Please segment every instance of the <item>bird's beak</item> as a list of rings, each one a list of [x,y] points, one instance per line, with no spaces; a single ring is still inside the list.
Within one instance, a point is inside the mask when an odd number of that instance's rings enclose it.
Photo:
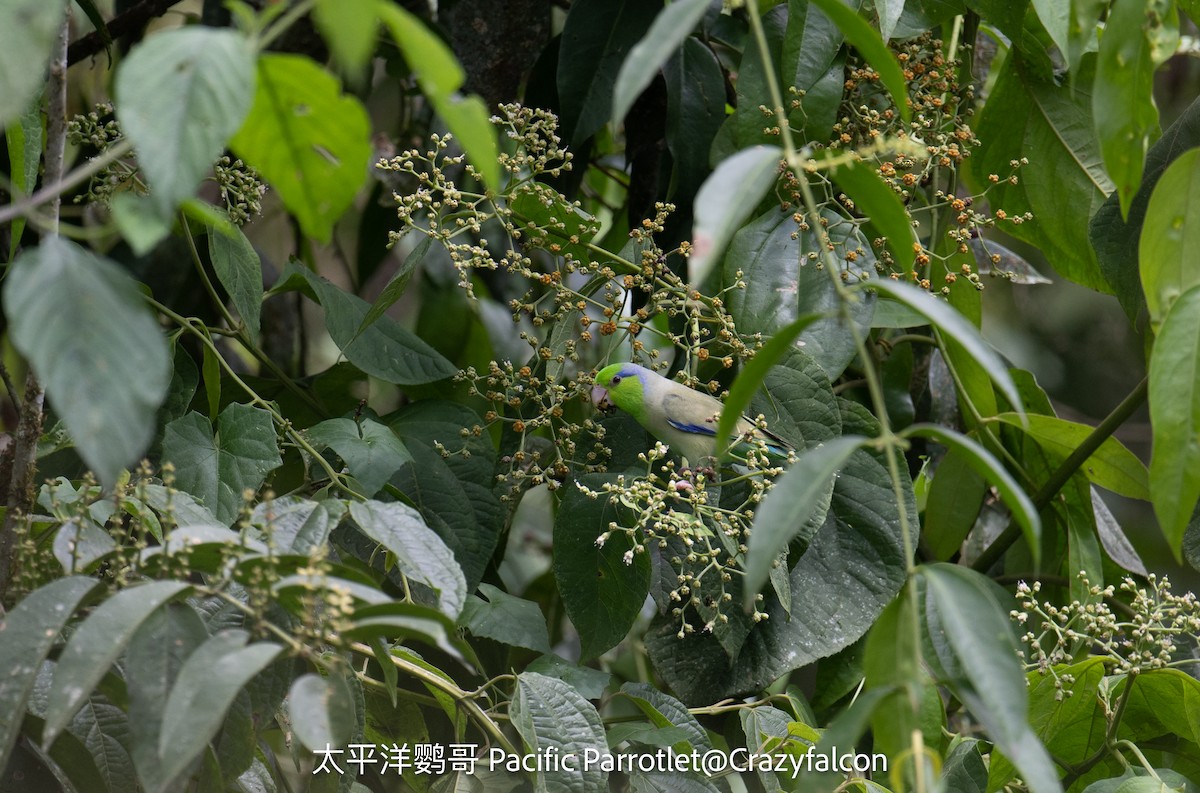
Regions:
[[[608,400],[608,391],[603,387],[598,385],[594,385],[591,394],[592,401],[596,408],[602,411],[608,411],[613,407]]]

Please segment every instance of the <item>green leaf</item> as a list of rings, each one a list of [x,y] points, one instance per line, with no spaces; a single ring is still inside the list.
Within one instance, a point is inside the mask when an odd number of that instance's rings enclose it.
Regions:
[[[835,479],[829,515],[804,552],[790,567],[790,583],[797,607],[789,615],[776,598],[768,596],[763,607],[769,617],[753,627],[735,658],[730,658],[716,637],[698,631],[678,640],[679,620],[671,616],[656,616],[644,640],[655,670],[680,699],[689,704],[709,704],[720,698],[762,688],[789,671],[830,655],[854,643],[871,627],[908,578],[899,527],[900,517],[888,471],[878,454],[861,449],[852,454]],[[846,411],[839,422],[853,431],[873,432],[862,414],[842,403]],[[909,526],[919,525],[906,471],[901,469]]]
[[[822,251],[816,230],[800,231],[791,213],[773,208],[739,230],[734,237],[723,264],[723,284],[727,287],[737,285],[739,271],[746,288],[733,289],[728,296],[728,305],[740,332],[773,335],[806,313],[824,313],[827,317],[804,330],[800,337],[804,350],[820,364],[831,377],[837,377],[858,354],[842,318],[845,309],[863,334],[867,334],[877,300],[869,297],[845,307],[827,270],[813,266],[809,257]],[[834,213],[822,213],[838,261],[846,260],[849,253],[855,252],[854,261],[844,265],[852,278],[868,273],[874,275],[876,260],[870,244],[857,225]]]
[[[138,627],[160,606],[190,589],[190,585],[181,582],[159,581],[125,589],[113,596],[93,611],[75,631],[59,657],[48,698],[42,740],[44,746],[49,746],[70,721],[121,653]]]
[[[139,168],[147,175],[152,197],[162,217],[168,217],[183,200],[193,196],[199,184],[250,111],[253,100],[254,49],[247,38],[234,30],[201,26],[187,26],[146,37],[121,63],[116,75],[117,110],[122,129],[137,148]]]
[[[908,105],[908,86],[898,62],[881,37],[862,17],[839,0],[812,0],[841,30],[846,39],[879,74],[882,82],[889,92],[902,118],[906,123],[911,117],[911,110]]]
[[[904,272],[912,271],[913,244],[917,241],[907,212],[898,195],[884,183],[876,170],[869,163],[859,160],[841,161],[848,155],[844,152],[837,152],[835,156],[827,156],[817,161],[830,164],[827,170],[829,175],[854,203],[857,212],[869,219],[870,223],[882,234],[896,264]]]
[[[780,476],[755,513],[745,560],[744,607],[749,608],[766,581],[772,565],[796,535],[807,527],[818,528],[824,520],[832,490],[834,477],[850,456],[867,440],[857,435],[847,435],[800,454],[795,462]]]
[[[45,80],[45,66],[51,57],[57,36],[64,22],[67,5],[66,0],[4,0],[2,11],[7,23],[0,27],[0,127],[7,127],[10,121],[19,117],[28,110],[31,103],[42,91]]]
[[[1061,54],[1065,56],[1070,53],[1069,38],[1069,18],[1072,4],[1072,0],[1032,0],[1032,5],[1040,21]]]
[[[351,738],[355,717],[355,709],[351,694],[341,675],[333,674],[326,677],[310,673],[301,676],[293,682],[288,695],[288,712],[292,728],[303,745],[314,751],[330,747],[345,747]]]
[[[142,256],[150,252],[172,232],[174,219],[169,210],[165,210],[156,199],[148,195],[139,195],[131,190],[113,195],[109,203],[109,207],[112,219],[121,235],[136,255]]]
[[[988,482],[967,462],[971,455],[951,448],[940,461],[930,484],[924,512],[923,538],[932,557],[945,562],[959,552],[963,542],[979,517],[984,498],[988,491]]]
[[[985,449],[969,437],[937,425],[929,424],[918,424],[906,429],[901,435],[908,436],[929,437],[951,450],[958,452],[969,466],[996,487],[1020,525],[1033,555],[1035,567],[1040,561],[1041,523],[1037,508],[1027,494],[1001,464]],[[1009,413],[996,417],[1018,427],[1022,427],[1021,418],[1027,418],[1030,422],[1027,432],[1040,440],[1043,428],[1052,423],[1062,421],[1052,417],[1033,414],[1024,417]]]
[[[371,152],[369,119],[361,103],[355,97],[343,95],[335,78],[306,57],[268,53],[259,56],[257,70],[258,85],[252,109],[230,144],[236,153],[263,174],[296,217],[304,233],[324,243],[331,239],[334,223],[350,205],[366,177]]]
[[[163,458],[176,466],[176,486],[200,499],[222,524],[229,525],[235,520],[244,503],[243,493],[248,490],[257,491],[268,473],[282,464],[272,416],[264,410],[233,402],[221,412],[215,438],[209,421],[193,411],[165,426],[163,442]]]
[[[250,634],[242,630],[224,630],[211,637],[191,654],[181,668],[164,707],[162,728],[158,743],[158,752],[165,779],[174,779],[203,752],[220,729],[229,709],[243,687],[284,651],[282,646],[268,642],[259,642],[246,646]]]
[[[0,620],[0,669],[7,670],[0,678],[0,768],[5,768],[18,736],[26,709],[26,703],[33,688],[41,665],[66,623],[86,596],[99,585],[99,580],[71,575],[47,584],[27,595]]]
[[[885,42],[892,38],[893,33],[905,9],[905,0],[876,0],[876,9],[878,13],[880,33]]]
[[[560,757],[570,754],[581,759],[588,750],[607,754],[608,747],[603,726],[595,707],[572,687],[559,679],[525,671],[517,676],[517,691],[511,706],[512,721],[531,754],[550,752]],[[552,793],[575,793],[587,790],[606,789],[607,772],[578,763],[573,770],[564,768],[550,773],[537,771],[537,788]]]
[[[1152,192],[1169,165],[1186,151],[1200,144],[1200,100],[1195,100],[1164,133],[1162,138],[1151,147],[1147,155],[1141,184],[1129,208],[1126,219],[1115,191],[1096,212],[1089,226],[1089,238],[1096,251],[1102,273],[1111,285],[1127,315],[1132,319],[1136,318],[1143,300],[1139,263],[1139,245]]]
[[[1018,53],[1012,51],[1002,67],[974,128],[983,145],[968,161],[968,171],[978,189],[987,188],[990,206],[1003,209],[1012,217],[1032,212],[1033,221],[1001,224],[1002,231],[1037,246],[1060,274],[1072,281],[1108,294],[1115,288],[1106,281],[1086,235],[1087,223],[1114,187],[1102,163],[1092,121],[1092,96],[1088,88],[1092,84],[1094,57],[1087,56],[1073,86],[1043,83]],[[1011,161],[1029,160],[1013,173]],[[1011,175],[1018,176],[1016,185],[1008,181]],[[999,179],[992,185],[990,175]]]
[[[164,777],[158,747],[165,707],[170,690],[186,660],[208,637],[203,621],[189,604],[168,603],[165,607],[157,610],[141,625],[131,639],[125,654],[124,669],[129,697],[130,752],[139,778],[147,791],[155,793],[169,789],[173,780]]]
[[[799,99],[799,107],[790,110],[788,116],[793,128],[800,130],[804,143],[824,145],[830,138],[844,91],[846,54],[843,45],[846,39],[835,23],[817,7],[806,0],[788,0],[786,25],[780,45],[780,84],[805,92]],[[762,85],[754,95],[755,101],[738,111],[746,118],[761,105],[770,106],[769,92],[764,92]],[[770,41],[771,30],[769,13],[763,20]],[[741,75],[739,74],[739,102],[741,95]],[[761,114],[757,126],[762,127]],[[748,50],[743,61],[752,53]]]
[[[377,320],[393,305],[397,302],[404,293],[411,277],[432,247],[433,237],[426,236],[404,259],[364,316],[354,336],[355,339]]]
[[[22,114],[14,123],[9,123],[4,132],[9,159],[13,201],[31,195],[36,185],[41,161],[44,124],[39,103]],[[8,261],[13,261],[21,241],[26,221],[24,215],[12,219],[8,255]]]
[[[492,639],[507,645],[529,649],[546,654],[550,653],[550,643],[545,619],[537,603],[513,596],[489,584],[481,584],[480,589],[485,599],[473,595],[468,598],[459,620],[473,635]]]
[[[619,124],[626,116],[637,98],[650,84],[673,53],[681,46],[704,15],[709,5],[708,0],[676,0],[659,12],[646,35],[632,48],[622,64],[616,80],[613,99],[612,118],[614,124]]]
[[[689,261],[689,280],[692,285],[699,287],[725,252],[726,245],[777,181],[782,153],[778,147],[761,145],[741,151],[720,163],[715,170],[704,182],[696,196],[693,246]]]
[[[363,532],[395,555],[400,569],[405,576],[428,586],[437,592],[441,610],[452,618],[457,618],[462,610],[467,593],[466,583],[462,571],[450,550],[437,534],[426,525],[419,512],[405,504],[369,501],[350,503],[350,515]]]
[[[921,314],[945,336],[955,341],[986,373],[1008,402],[1024,415],[1022,400],[1003,360],[981,337],[978,330],[958,312],[930,294],[910,285],[884,278],[870,280],[865,286],[885,293]]]
[[[1116,186],[1123,216],[1127,216],[1134,196],[1141,182],[1144,162],[1149,145],[1159,130],[1158,112],[1153,99],[1154,73],[1157,65],[1176,50],[1174,44],[1156,40],[1164,34],[1160,27],[1166,22],[1178,40],[1176,20],[1171,3],[1160,0],[1148,4],[1143,0],[1115,0],[1108,15],[1097,58],[1095,99],[1093,107],[1095,127],[1105,165]]]
[[[616,645],[625,637],[641,609],[649,590],[651,569],[648,553],[633,554],[633,541],[623,532],[613,532],[601,546],[596,542],[611,522],[624,523],[631,517],[602,493],[594,500],[575,486],[566,488],[554,524],[554,575],[568,615],[580,636],[582,658],[592,658]],[[601,490],[604,482],[614,480],[610,475],[591,474],[580,478],[579,483],[592,490]]]
[[[1055,666],[1048,671],[1036,670],[1027,674],[1029,689],[1029,724],[1055,758],[1072,765],[1081,764],[1103,746],[1107,726],[1106,715],[1099,694],[1105,675],[1104,662],[1101,658],[1090,658],[1077,664]],[[1009,782],[1017,771],[1008,757],[998,754],[993,756],[989,775],[989,789],[999,789]]]
[[[651,27],[662,5],[661,0],[580,0],[571,5],[563,27],[557,67],[557,85],[561,106],[559,114],[562,137],[575,149],[593,135],[613,116],[614,86],[626,57]]]
[[[660,728],[669,727],[680,727],[684,734],[684,743],[675,745],[676,752],[684,754],[693,749],[703,751],[711,749],[713,745],[705,730],[698,721],[680,701],[646,683],[627,682],[620,688],[620,693],[631,700],[653,725]]]
[[[536,672],[561,679],[571,685],[587,699],[601,699],[613,676],[603,671],[584,666],[576,665],[568,662],[556,655],[543,655],[527,665],[526,671]]]
[[[501,174],[498,159],[499,149],[488,109],[478,96],[463,97],[456,94],[464,82],[464,73],[449,48],[426,28],[415,16],[393,3],[380,1],[376,9],[416,76],[421,88],[451,132],[457,139],[486,186],[497,191],[501,186]]]
[[[66,573],[85,572],[96,562],[118,549],[115,539],[90,519],[85,517],[71,519],[63,523],[54,536],[53,549],[54,554]]]
[[[387,423],[403,441],[414,459],[393,478],[392,483],[421,513],[426,522],[453,551],[467,581],[467,591],[475,591],[495,551],[508,514],[492,485],[496,469],[496,452],[491,439],[468,433],[465,438],[461,430],[482,424],[482,419],[468,407],[444,401],[427,400],[407,406],[387,419]],[[443,457],[436,444],[441,444],[450,456]]]
[[[1200,149],[1191,149],[1180,156],[1167,167],[1155,186],[1145,213],[1145,221],[1141,230],[1138,257],[1142,286],[1152,326],[1156,329],[1160,326],[1174,300],[1186,290],[1200,283],[1200,269],[1192,256],[1200,244],[1200,222],[1197,218],[1197,207],[1200,203]]]
[[[689,37],[678,52],[667,63],[664,69],[667,91],[666,143],[674,165],[672,180],[678,196],[693,197],[710,169],[710,154],[714,138],[725,119],[724,77],[719,61],[710,49],[694,37]]]
[[[227,291],[232,302],[247,329],[252,341],[257,341],[260,333],[260,320],[263,291],[262,269],[260,257],[240,229],[233,227],[226,232],[210,227],[208,236],[211,260],[218,278]]]
[[[1154,346],[1149,365],[1149,406],[1153,437],[1150,471],[1150,496],[1162,531],[1177,559],[1180,555],[1184,531],[1200,497],[1200,352],[1200,286],[1188,289],[1173,303],[1164,320]]]
[[[364,321],[370,306],[364,300],[337,287],[325,279],[304,268],[301,272],[324,308],[327,331],[348,360],[364,372],[394,384],[407,385],[427,383],[447,378],[457,371],[453,364],[417,336],[386,315],[380,317],[373,323],[364,327]]]
[[[370,60],[377,42],[378,17],[377,12],[378,0],[318,0],[313,10],[313,19],[339,65],[351,75],[360,76]]]
[[[1109,436],[1085,462],[1082,470],[1094,484],[1124,496],[1145,500],[1150,499],[1150,483],[1146,465],[1116,438]],[[1064,420],[1053,416],[1032,414],[1024,416],[1012,413],[1001,413],[994,418],[1013,426],[1022,427],[1047,451],[1062,459],[1066,458],[1095,431],[1094,427]]]
[[[347,418],[338,418],[325,421],[309,429],[307,433],[317,448],[328,447],[333,449],[346,464],[351,474],[363,487],[367,496],[375,495],[392,476],[405,464],[412,460],[412,456],[392,430],[376,421],[366,418],[357,421]]]
[[[989,737],[1016,765],[1023,779],[1033,793],[1061,793],[1057,771],[1044,747],[1026,720],[1027,693],[1025,680],[1016,656],[1016,647],[1006,610],[996,598],[990,581],[971,570],[960,566],[938,563],[918,568],[927,588],[926,609],[934,615],[943,632],[938,637],[948,655],[939,658],[943,666],[956,670],[955,678],[945,681],[985,728]]]
[[[104,485],[114,485],[123,467],[133,464],[145,451],[153,437],[155,412],[164,398],[170,381],[170,357],[161,331],[144,304],[133,281],[113,263],[59,237],[51,237],[19,257],[8,274],[2,291],[12,344],[31,362],[46,388],[48,398],[69,431],[82,458]]]
[[[1176,735],[1193,744],[1200,743],[1200,682],[1179,669],[1162,668],[1145,671],[1134,679],[1126,677],[1115,685],[1112,692],[1114,697],[1121,697],[1126,687],[1133,685],[1126,703],[1125,713],[1129,718],[1122,720],[1116,737],[1141,742],[1166,735]]]
[[[743,368],[730,388],[717,428],[718,448],[718,458],[724,458],[729,446],[729,440],[733,437],[738,420],[747,410],[755,394],[763,384],[772,369],[793,347],[794,342],[801,332],[811,324],[821,318],[821,314],[806,314],[791,323],[772,337]]]
[[[554,189],[535,181],[530,181],[516,187],[508,204],[522,235],[533,243],[557,255],[570,255],[578,261],[586,261],[592,256],[586,244],[593,239],[599,227],[595,218],[580,208],[568,202]]]

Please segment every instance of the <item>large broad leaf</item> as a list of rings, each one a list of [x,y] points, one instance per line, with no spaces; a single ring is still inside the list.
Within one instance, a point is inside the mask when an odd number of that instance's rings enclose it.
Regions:
[[[724,259],[723,280],[726,285],[735,285],[740,270],[746,288],[732,290],[726,299],[741,332],[774,335],[806,313],[827,313],[830,317],[808,326],[799,337],[800,346],[820,364],[831,377],[837,377],[856,355],[853,339],[837,315],[842,303],[829,272],[810,260],[810,255],[819,255],[820,248],[815,231],[800,232],[791,214],[772,209],[737,232]],[[853,277],[868,271],[874,273],[875,258],[869,242],[853,224],[838,215],[826,214],[827,231],[835,247],[835,254]],[[876,299],[865,297],[847,308],[852,319],[865,333],[871,322]],[[853,262],[847,261],[847,253],[855,253]]]
[[[598,131],[612,115],[613,93],[619,70],[628,53],[651,26],[662,4],[656,0],[581,0],[572,4],[563,27],[557,71],[557,83],[561,106],[559,115],[564,139],[576,147]]]
[[[364,372],[394,384],[405,385],[426,383],[447,378],[457,371],[449,361],[419,337],[385,314],[369,325],[364,325],[364,320],[371,308],[370,304],[306,269],[298,271],[324,308],[326,328],[347,359]]]
[[[165,704],[162,728],[158,741],[158,751],[164,778],[172,780],[203,752],[221,727],[231,706],[243,687],[278,656],[285,648],[274,643],[262,642],[246,645],[250,635],[242,630],[226,630],[215,634],[191,654],[181,668]]]
[[[967,165],[976,185],[988,188],[988,203],[1014,217],[1031,211],[1035,219],[1027,223],[1002,225],[1003,231],[1039,247],[1058,272],[1072,281],[1103,292],[1111,292],[1086,237],[1087,222],[1114,188],[1103,166],[1092,123],[1090,91],[1095,58],[1087,57],[1073,87],[1042,82],[1015,51],[1007,58],[979,117],[976,132],[983,144]],[[1009,183],[1012,161],[1024,158],[1030,162],[1016,171],[1017,183]],[[989,184],[991,174],[998,178],[997,184]]]
[[[170,603],[163,608],[156,610],[141,626],[133,636],[125,653],[124,668],[126,679],[135,683],[128,686],[129,704],[130,751],[139,779],[149,793],[167,790],[173,780],[164,777],[158,746],[167,697],[185,661],[209,637],[203,622],[190,604]]]
[[[1083,470],[1091,482],[1126,497],[1145,500],[1150,497],[1149,478],[1146,468],[1139,458],[1116,438],[1109,436],[1084,463]],[[1032,414],[1024,417],[1010,413],[998,414],[996,419],[1017,427],[1025,426],[1027,431],[1046,451],[1064,460],[1095,431],[1094,427],[1050,416]]]
[[[57,35],[63,24],[67,5],[66,0],[5,0],[0,9],[6,21],[0,28],[0,128],[27,111],[30,102],[40,93],[45,81],[44,68],[51,56]]]
[[[278,552],[299,554],[307,556],[323,546],[327,540],[334,524],[338,520],[344,509],[341,502],[317,501],[297,496],[286,496],[282,498],[259,502],[250,516],[251,523],[261,527],[270,539],[271,543]]]
[[[1059,761],[1073,765],[1081,764],[1103,746],[1107,724],[1104,709],[1098,691],[1104,679],[1104,660],[1093,657],[1076,664],[1055,666],[1050,670],[1036,670],[1028,674],[1029,694],[1029,723],[1046,747]],[[1008,757],[998,754],[993,756],[989,775],[989,789],[999,790],[1017,773]]]
[[[1116,0],[1111,7],[1100,42],[1095,79],[1094,120],[1105,165],[1116,187],[1123,216],[1127,215],[1133,198],[1141,182],[1143,165],[1149,145],[1159,132],[1158,113],[1153,96],[1155,68],[1175,51],[1178,38],[1178,20],[1173,4],[1164,0]]]
[[[1096,213],[1089,226],[1089,237],[1096,251],[1102,273],[1115,292],[1126,314],[1132,319],[1136,316],[1142,302],[1142,287],[1139,275],[1139,242],[1152,193],[1166,168],[1185,151],[1200,144],[1200,99],[1191,104],[1150,149],[1146,159],[1142,183],[1129,208],[1127,218],[1123,218],[1118,196],[1112,195]]]
[[[215,437],[207,419],[194,411],[166,425],[162,444],[164,458],[176,466],[176,483],[179,488],[197,497],[224,525],[232,524],[243,506],[245,490],[255,491],[261,486],[267,474],[282,464],[273,420],[267,411],[232,402],[220,415]]]
[[[1192,149],[1182,155],[1170,165],[1162,175],[1151,196],[1140,238],[1138,256],[1141,281],[1152,326],[1157,329],[1165,317],[1173,301],[1186,290],[1200,283],[1200,269],[1193,254],[1200,248],[1200,166],[1200,149]]]
[[[778,480],[756,511],[745,561],[744,605],[749,606],[766,581],[769,572],[779,555],[798,534],[808,526],[814,531],[823,523],[831,496],[834,478],[843,464],[867,439],[852,435],[835,439],[800,455],[796,462]]]
[[[812,0],[839,28],[848,41],[879,75],[881,81],[888,91],[902,118],[906,121],[911,118],[911,109],[908,105],[908,85],[900,65],[879,34],[858,13],[838,0]]]
[[[473,595],[467,600],[459,621],[474,635],[488,638],[516,647],[522,647],[546,654],[551,652],[546,621],[537,603],[513,596],[489,584],[480,584],[480,591],[487,600]]]
[[[330,50],[338,64],[350,74],[361,77],[362,72],[369,62],[377,44],[378,12],[379,0],[319,0],[315,5],[312,16],[324,39],[328,42]]]
[[[232,148],[267,179],[297,218],[304,233],[326,243],[331,238],[334,223],[349,206],[366,176],[371,152],[369,119],[359,100],[342,94],[335,78],[306,57],[267,53],[258,58],[258,85],[250,115],[231,142]]]
[[[116,265],[56,236],[18,257],[4,283],[3,300],[13,345],[29,360],[46,387],[48,397],[73,438],[81,457],[105,485],[113,485],[124,467],[133,464],[145,452],[153,436],[155,412],[166,394],[170,379],[170,360],[165,339],[133,283]]]
[[[417,78],[421,88],[451,132],[457,139],[487,186],[497,190],[502,186],[495,130],[490,122],[488,108],[478,96],[463,97],[457,93],[464,81],[464,74],[449,48],[415,16],[392,2],[378,2],[376,9]]]
[[[1149,368],[1149,405],[1153,436],[1153,446],[1150,467],[1150,491],[1156,514],[1165,536],[1177,558],[1180,554],[1184,532],[1200,496],[1200,410],[1200,285],[1188,290],[1173,303],[1163,323],[1152,353]]]
[[[904,283],[887,279],[876,279],[869,284],[871,288],[884,292],[921,314],[949,341],[953,341],[987,376],[1010,404],[1023,416],[1023,403],[1006,365],[1000,357],[984,340],[975,327],[958,312],[939,299],[922,290]]]
[[[690,37],[664,68],[667,91],[666,143],[674,165],[672,180],[676,191],[673,199],[677,205],[690,202],[709,171],[709,156],[713,140],[725,117],[724,77],[718,60],[711,50],[694,37]]]
[[[610,523],[631,525],[628,511],[616,505],[603,493],[594,499],[572,485],[564,495],[557,514],[554,529],[554,575],[568,615],[580,636],[583,658],[594,657],[614,646],[624,638],[641,609],[649,592],[651,571],[648,553],[633,554],[633,542],[624,532],[614,531],[602,544],[598,543],[599,535],[608,531]],[[605,482],[614,481],[614,476],[595,474],[582,477],[579,484],[598,492]]]
[[[100,583],[95,579],[73,576],[54,581],[29,594],[0,621],[0,668],[7,671],[0,678],[0,768],[4,768],[17,738],[25,712],[26,702],[33,688],[39,668],[65,624],[85,597]]]
[[[1047,751],[1026,720],[1027,694],[1026,683],[1016,655],[1016,646],[1006,608],[997,599],[990,581],[974,571],[960,566],[939,563],[920,567],[920,574],[926,585],[926,609],[933,646],[937,648],[939,666],[951,677],[945,681],[982,724],[993,741],[1017,767],[1024,781],[1034,793],[1060,793],[1059,777]]]
[[[462,571],[449,548],[425,523],[419,512],[405,504],[368,501],[350,503],[350,515],[363,532],[396,556],[400,570],[406,577],[426,585],[437,592],[440,608],[452,618],[457,618],[462,609],[467,593],[466,583]]]
[[[139,166],[148,178],[153,199],[161,215],[168,215],[184,200],[193,196],[200,182],[249,112],[254,96],[254,51],[249,39],[236,31],[193,25],[153,35],[138,44],[120,66],[116,76],[117,108],[122,128],[137,147]]]
[[[262,265],[259,256],[241,230],[236,227],[221,230],[210,226],[208,238],[212,263],[218,278],[227,291],[252,340],[257,340],[260,330],[260,319],[263,296]]]
[[[700,188],[695,200],[695,218],[692,250],[688,262],[690,283],[697,287],[703,284],[723,253],[732,236],[752,213],[778,179],[782,151],[778,147],[759,145],[742,151],[721,162]]]
[[[615,124],[623,120],[636,99],[656,77],[660,69],[689,35],[703,16],[710,4],[707,0],[678,0],[660,11],[649,31],[632,49],[622,65],[618,74],[614,92],[612,118]]]
[[[65,727],[121,653],[138,627],[160,606],[190,589],[188,584],[170,581],[159,581],[124,590],[110,598],[93,612],[74,633],[59,658],[48,699],[42,741],[47,747]]]
[[[399,436],[414,459],[392,478],[392,483],[420,512],[425,521],[453,551],[466,579],[468,591],[475,591],[495,550],[508,514],[492,486],[496,472],[496,451],[489,439],[469,433],[464,438],[462,430],[482,424],[480,417],[468,408],[454,403],[430,400],[408,406],[387,418],[387,423]],[[445,458],[438,448],[439,444],[450,454]]]
[[[376,421],[367,418],[357,421],[347,418],[338,418],[325,421],[308,430],[309,437],[319,447],[331,447],[345,463],[351,474],[363,487],[367,496],[374,496],[390,478],[406,463],[413,459],[392,430]]]
[[[717,638],[697,631],[678,640],[679,621],[673,617],[656,617],[645,643],[654,667],[680,698],[690,704],[705,704],[759,689],[786,672],[832,654],[858,640],[869,629],[906,580],[906,567],[899,527],[899,511],[886,468],[878,456],[860,449],[849,458],[836,478],[828,518],[790,571],[791,615],[778,599],[770,596],[760,608],[768,613],[768,619],[754,626],[736,657],[730,660]],[[872,432],[864,417],[843,403],[847,412],[842,418],[854,432]],[[909,495],[904,507],[913,531],[918,524],[915,504]],[[901,490],[911,495],[907,476]]]
[[[603,726],[595,707],[565,681],[532,672],[525,672],[517,676],[517,692],[511,707],[511,719],[531,754],[549,753],[561,757],[570,754],[581,759],[586,752],[607,753],[608,747]],[[538,772],[538,789],[554,793],[576,793],[580,791],[606,789],[607,772],[593,767],[589,769],[580,761],[573,769],[564,767],[554,772]]]
[[[288,714],[297,738],[307,747],[313,751],[346,745],[352,733],[355,716],[355,709],[350,690],[341,675],[331,674],[327,677],[309,673],[297,678],[292,684],[288,697]]]
[[[824,145],[829,139],[844,92],[845,70],[844,36],[839,28],[819,7],[804,0],[789,0],[786,27],[781,46],[781,84],[793,86],[804,94],[799,98],[799,107],[789,112],[789,120],[794,128],[800,130],[803,141]],[[759,100],[752,108],[744,109],[747,113],[761,104],[769,104]],[[766,27],[771,19],[769,14],[763,21]]]

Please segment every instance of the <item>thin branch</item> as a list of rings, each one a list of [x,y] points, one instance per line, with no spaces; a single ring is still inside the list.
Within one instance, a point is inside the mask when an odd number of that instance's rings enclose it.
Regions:
[[[143,28],[153,19],[162,16],[181,0],[144,0],[106,23],[110,39],[114,40]],[[105,39],[100,31],[94,31],[69,45],[66,61],[68,66],[98,54],[106,48]]]
[[[1040,510],[1045,508],[1093,453],[1128,419],[1145,400],[1148,392],[1148,379],[1144,378],[1139,384],[1088,436],[1056,470],[1032,498],[1035,506]],[[1021,535],[1021,529],[1014,520],[980,555],[972,564],[974,570],[986,573]]]
[[[44,390],[32,368],[27,372],[24,400],[16,432],[11,444],[11,457],[4,461],[10,475],[5,501],[7,508],[0,530],[0,601],[11,585],[15,550],[16,526],[22,515],[28,512],[34,498],[37,446],[41,436],[44,417]],[[47,85],[47,136],[45,154],[45,173],[47,183],[56,184],[62,180],[65,158],[67,114],[67,54],[70,26],[70,15],[64,11],[54,51],[50,61]],[[49,212],[52,233],[57,231],[62,196],[57,195],[50,199]]]

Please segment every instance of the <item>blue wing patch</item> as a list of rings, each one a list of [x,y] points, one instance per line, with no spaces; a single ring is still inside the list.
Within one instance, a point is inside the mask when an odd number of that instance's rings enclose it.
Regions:
[[[685,432],[710,436],[716,436],[715,425],[711,424],[699,424],[680,422],[668,418],[668,424],[675,429]]]

